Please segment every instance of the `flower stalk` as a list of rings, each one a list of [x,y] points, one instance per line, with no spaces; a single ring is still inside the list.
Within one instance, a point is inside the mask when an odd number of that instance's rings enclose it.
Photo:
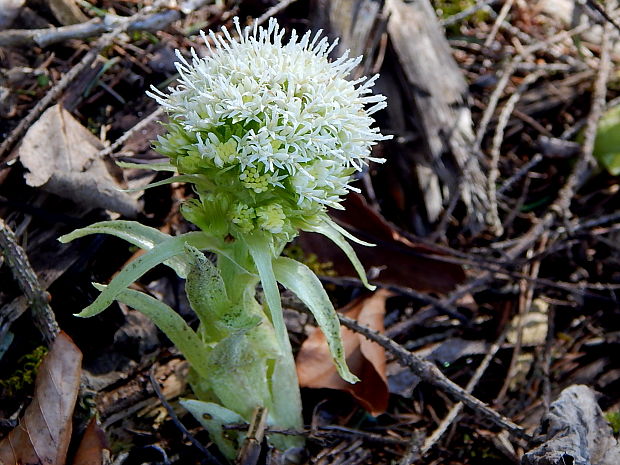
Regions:
[[[295,430],[302,427],[301,404],[293,356],[282,312],[278,283],[292,291],[309,307],[326,336],[336,367],[345,381],[358,381],[346,365],[337,315],[318,278],[303,264],[280,255],[283,249],[301,230],[319,233],[331,239],[348,256],[366,286],[372,288],[347,238],[362,243],[333,222],[327,214],[327,207],[342,208],[340,200],[352,187],[352,176],[371,161],[383,162],[370,156],[371,145],[386,138],[373,128],[371,114],[385,106],[385,97],[369,93],[375,78],[349,81],[345,78],[360,61],[344,56],[332,62],[327,58],[334,46],[318,34],[299,37],[294,30],[287,42],[283,31],[273,19],[266,28],[241,28],[236,18],[237,42],[225,27],[220,37],[211,32],[210,57],[199,58],[192,49],[191,63],[178,52],[179,85],[165,93],[153,88],[149,95],[164,107],[170,118],[165,136],[160,136],[155,146],[170,162],[151,165],[149,169],[177,172],[173,177],[150,186],[174,182],[191,182],[197,197],[182,204],[181,214],[199,230],[173,237],[135,222],[113,221],[97,223],[59,238],[63,243],[90,234],[103,233],[118,236],[147,251],[128,265],[106,286],[97,285],[101,295],[77,316],[90,317],[106,309],[116,299],[148,315],[186,357],[192,368],[190,382],[197,399],[181,402],[208,430],[225,457],[233,458],[245,435],[222,428],[228,423],[249,422],[257,407],[268,410],[268,425]],[[187,297],[200,323],[195,331],[172,309],[151,296],[127,288],[154,266],[164,263],[185,279]],[[282,450],[304,443],[299,437],[273,434],[267,440]],[[261,305],[255,297],[257,284],[263,285],[264,301]],[[215,260],[206,257],[204,251],[210,252]]]

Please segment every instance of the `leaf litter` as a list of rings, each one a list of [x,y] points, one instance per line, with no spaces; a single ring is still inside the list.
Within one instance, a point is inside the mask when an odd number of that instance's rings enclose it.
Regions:
[[[0,442],[0,463],[7,465],[36,464],[64,465],[72,435],[73,413],[79,391],[82,353],[66,334],[61,332],[57,337],[50,350],[41,364],[38,371],[33,399],[20,420],[19,425]]]
[[[396,134],[395,140],[378,147],[391,163],[371,167],[359,184],[364,196],[352,195],[346,212],[334,217],[355,235],[378,246],[356,249],[375,282],[395,289],[397,295],[389,300],[384,323],[393,340],[440,365],[443,373],[464,385],[499,333],[515,323],[522,294],[518,281],[532,282],[531,306],[547,310],[527,313],[522,334],[510,334],[510,342],[522,338],[521,363],[502,405],[492,404],[508,370],[513,342],[504,343],[473,394],[533,432],[549,404],[570,383],[586,383],[600,390],[599,405],[610,414],[620,411],[619,366],[614,354],[618,344],[618,184],[614,129],[618,90],[614,80],[609,81],[607,103],[594,153],[601,167],[583,175],[586,184],[571,197],[570,216],[558,219],[545,228],[551,240],[542,252],[526,245],[521,254],[510,255],[510,246],[524,244],[530,226],[538,224],[569,177],[584,144],[578,136],[587,124],[592,92],[600,60],[605,17],[591,7],[603,2],[577,3],[578,13],[562,10],[572,2],[516,2],[485,2],[491,6],[469,17],[442,17],[454,2],[434,2],[449,39],[451,51],[468,83],[467,104],[480,137],[480,158],[492,171],[494,147],[499,140],[497,204],[505,235],[496,238],[491,230],[470,235],[466,202],[443,205],[439,222],[430,225],[424,211],[438,207],[436,196],[453,189],[430,182],[436,171],[457,169],[449,156],[435,165],[424,159],[425,131],[415,107],[424,90],[404,82],[402,64],[411,58],[389,46],[384,22],[371,24],[376,7],[359,16],[346,2],[337,5],[351,15],[330,14],[331,28],[344,17],[350,23],[344,40],[356,40],[357,24],[382,32],[375,37],[363,34],[370,42],[346,47],[374,51],[364,63],[365,72],[381,70],[380,86],[393,98],[379,124]],[[191,194],[183,186],[148,190],[143,197],[145,208],[115,189],[125,183],[107,157],[105,167],[98,162],[103,141],[115,141],[145,107],[143,95],[149,84],[165,86],[175,77],[168,58],[162,67],[154,62],[175,48],[203,47],[191,34],[206,24],[226,23],[230,10],[210,4],[165,30],[134,32],[118,39],[104,54],[109,67],[101,74],[101,64],[75,81],[64,97],[65,108],[52,106],[50,125],[28,135],[23,142],[34,160],[22,166],[0,156],[0,215],[14,226],[38,273],[56,265],[55,251],[43,256],[45,237],[58,237],[88,216],[107,220],[104,209],[139,216],[176,235],[187,227],[173,206]],[[384,395],[380,372],[361,351],[362,341],[355,342],[355,354],[370,369],[379,400],[367,399],[367,410],[376,412],[389,396],[386,412],[370,419],[355,413],[332,423],[343,429],[310,441],[308,463],[396,463],[407,455],[403,442],[381,443],[395,438],[415,443],[416,435],[429,436],[452,404],[443,394],[413,378]],[[115,443],[129,444],[134,456],[142,454],[143,444],[163,452],[153,456],[183,464],[200,462],[170,423],[134,414],[154,402],[142,377],[155,358],[164,363],[177,354],[165,348],[153,355],[136,343],[132,362],[101,386],[100,397],[111,412],[104,431]],[[126,328],[123,312],[95,321],[88,330],[69,316],[91,298],[90,280],[105,282],[133,252],[96,239],[71,260],[76,272],[63,265],[53,276],[66,272],[48,289],[60,323],[88,353],[124,351],[112,343]],[[93,44],[79,39],[26,49],[8,48],[0,57],[0,97],[2,136],[6,135]],[[482,422],[475,413],[465,409],[450,427],[450,432],[416,463],[514,463],[529,446]],[[299,243],[322,264],[331,261],[336,274],[328,284],[334,301],[359,303],[376,296],[359,298],[359,287],[345,277],[354,275],[339,251],[303,236]],[[25,315],[10,326],[15,336],[0,362],[9,365],[30,349],[21,342],[38,336]],[[58,23],[50,12],[19,8],[12,27],[25,32]],[[138,131],[125,145],[112,150],[112,157],[135,162],[152,157]],[[166,301],[176,308],[184,307],[177,278],[158,270],[138,285],[165,282]],[[86,14],[135,13],[139,4],[105,0],[83,9]],[[398,287],[414,289],[426,296],[457,307],[467,320],[459,322],[433,308],[434,302],[398,292]],[[0,275],[0,309],[15,305],[11,278]],[[510,115],[503,110],[531,73],[544,74],[526,88]],[[527,275],[531,259],[542,260],[539,277]],[[75,138],[58,136],[66,115]],[[142,185],[140,173],[132,168],[128,184],[128,188]],[[478,279],[481,285],[467,289],[470,302],[463,306],[460,293]],[[256,5],[238,4],[243,15],[255,16]],[[573,16],[586,25],[583,33],[571,31]],[[279,14],[298,27],[295,9]],[[197,427],[191,431],[206,445],[210,439]],[[80,211],[68,206],[72,202],[84,203]],[[78,170],[65,169],[70,159]],[[50,165],[40,154],[53,155]],[[53,183],[69,187],[54,191]],[[438,132],[449,138],[449,127]]]
[[[386,411],[388,400],[388,391],[386,373],[386,358],[385,351],[381,346],[342,326],[341,335],[345,350],[347,364],[353,373],[359,377],[360,381],[354,384],[347,383],[338,375],[327,346],[325,337],[319,328],[316,328],[302,344],[296,360],[298,377],[301,387],[338,389],[350,393],[371,414],[378,415]],[[343,314],[376,331],[382,333],[386,299],[392,295],[389,291],[379,290],[371,295],[357,299],[341,310]]]

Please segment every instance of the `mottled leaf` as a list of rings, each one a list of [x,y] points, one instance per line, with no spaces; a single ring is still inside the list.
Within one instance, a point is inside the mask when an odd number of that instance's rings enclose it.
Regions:
[[[244,423],[245,421],[240,415],[226,408],[211,402],[205,402],[197,400],[181,400],[180,404],[190,412],[201,424],[209,433],[211,438],[216,444],[221,452],[228,458],[234,458],[237,450],[245,437],[244,433],[233,431],[229,431],[225,433],[223,429],[224,425],[235,423]]]
[[[128,221],[117,220],[113,221],[102,221],[74,231],[59,238],[59,242],[66,243],[78,238],[93,234],[109,234],[125,240],[130,243],[145,250],[150,250],[156,245],[171,237],[168,235],[154,228],[146,226],[134,221]],[[174,269],[181,279],[187,277],[187,266],[184,260],[177,257],[173,257],[163,263]]]

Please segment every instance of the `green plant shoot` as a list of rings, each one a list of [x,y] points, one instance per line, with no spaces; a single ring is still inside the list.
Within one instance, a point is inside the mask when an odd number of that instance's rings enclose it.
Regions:
[[[177,50],[179,85],[165,93],[154,89],[148,94],[163,106],[169,117],[168,132],[156,141],[155,148],[170,161],[146,166],[150,169],[177,173],[162,183],[191,182],[197,196],[180,207],[183,216],[199,230],[173,237],[136,222],[110,221],[97,223],[59,238],[63,243],[91,234],[111,234],[147,251],[129,264],[105,286],[97,285],[100,295],[77,316],[89,317],[104,311],[115,299],[149,316],[185,356],[192,368],[190,383],[197,399],[181,402],[205,427],[224,455],[232,459],[244,438],[242,433],[222,429],[228,423],[248,422],[257,406],[267,408],[269,426],[297,429],[302,426],[300,397],[293,356],[283,317],[278,283],[293,292],[309,307],[326,336],[335,365],[342,378],[352,383],[358,381],[346,365],[336,312],[318,278],[306,265],[281,255],[283,249],[301,230],[324,234],[346,253],[366,286],[372,288],[348,240],[357,240],[328,218],[327,207],[341,208],[341,198],[351,189],[352,175],[371,161],[383,162],[370,156],[371,145],[388,137],[379,134],[370,115],[385,106],[385,96],[370,94],[375,78],[350,81],[345,79],[360,60],[345,56],[330,62],[328,55],[335,47],[319,34],[298,36],[293,30],[288,41],[283,40],[285,31],[272,19],[267,27],[241,28],[235,17],[236,41],[225,27],[220,35],[203,36],[211,54],[200,59],[192,49],[190,63]],[[186,282],[187,297],[200,322],[194,331],[173,309],[152,297],[127,287],[158,264],[168,265]],[[300,437],[270,434],[268,441],[281,450],[301,445]],[[265,302],[261,305],[255,297],[257,284],[262,284]],[[204,251],[210,252],[215,260],[206,257]]]

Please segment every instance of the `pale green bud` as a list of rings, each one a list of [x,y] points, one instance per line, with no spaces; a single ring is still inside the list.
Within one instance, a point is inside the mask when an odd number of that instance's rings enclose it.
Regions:
[[[281,206],[275,203],[256,208],[256,214],[258,218],[258,223],[261,228],[272,233],[277,234],[282,232],[285,224],[286,216]]]

